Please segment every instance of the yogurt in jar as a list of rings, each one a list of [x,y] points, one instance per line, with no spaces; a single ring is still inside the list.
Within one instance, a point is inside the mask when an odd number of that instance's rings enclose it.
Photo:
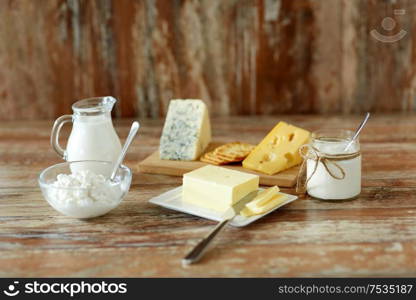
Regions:
[[[360,147],[358,139],[354,141],[347,151],[344,150],[353,135],[352,131],[340,130],[327,130],[313,133],[306,164],[307,168],[307,179],[306,188],[309,195],[315,198],[326,200],[342,200],[355,198],[361,193],[361,160]],[[319,155],[322,160],[317,161]]]

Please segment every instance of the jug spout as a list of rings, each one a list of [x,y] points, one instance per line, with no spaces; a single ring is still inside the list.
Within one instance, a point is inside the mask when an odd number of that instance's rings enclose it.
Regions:
[[[75,115],[94,115],[111,112],[114,106],[117,101],[114,97],[110,96],[105,96],[103,97],[96,97],[80,100],[74,103],[72,106]]]

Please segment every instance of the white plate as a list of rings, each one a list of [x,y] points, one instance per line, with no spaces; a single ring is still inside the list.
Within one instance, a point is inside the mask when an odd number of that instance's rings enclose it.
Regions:
[[[222,221],[222,213],[207,209],[187,203],[182,201],[182,186],[179,186],[149,200],[149,202],[163,207],[197,216],[208,219],[216,221]],[[229,224],[236,227],[242,227],[247,225],[255,221],[279,208],[297,199],[299,197],[289,194],[279,193],[286,196],[285,201],[280,204],[273,209],[263,214],[251,216],[252,217],[244,217],[238,214]],[[263,188],[259,188],[259,190],[263,190]]]

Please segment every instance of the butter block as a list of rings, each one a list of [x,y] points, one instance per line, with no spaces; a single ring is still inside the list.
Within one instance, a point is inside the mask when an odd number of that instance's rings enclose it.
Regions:
[[[195,205],[220,212],[224,212],[233,205],[250,193],[258,189],[259,183],[259,176],[212,165],[208,165],[184,174],[183,179],[183,201]]]
[[[190,99],[182,100],[180,99],[170,100],[168,111],[160,140],[160,146],[159,150],[161,159],[170,160],[196,160],[203,152],[211,141],[211,128],[208,111],[207,107],[203,101],[196,99]]]
[[[239,214],[245,217],[249,217],[255,215],[263,214],[273,209],[280,204],[285,201],[285,195],[279,194],[272,196],[271,197],[262,199],[262,204],[260,205],[248,205],[252,203],[251,202],[247,204],[245,208]],[[252,200],[255,201],[256,199]]]
[[[279,122],[256,147],[247,157],[242,163],[244,168],[246,168],[262,172],[269,175],[272,175],[302,163],[302,159],[299,153],[299,148],[303,145],[308,143],[310,138],[310,132],[306,130],[288,124],[284,122]]]

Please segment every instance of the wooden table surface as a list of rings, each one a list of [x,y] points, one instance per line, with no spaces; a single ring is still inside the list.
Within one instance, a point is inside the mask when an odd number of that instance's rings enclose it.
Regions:
[[[214,222],[169,210],[147,203],[150,198],[181,184],[181,178],[137,173],[136,164],[157,148],[163,120],[141,120],[142,128],[127,157],[126,164],[135,170],[130,192],[120,206],[105,216],[86,221],[64,217],[53,210],[43,198],[37,183],[37,176],[42,169],[60,161],[48,143],[52,121],[0,122],[0,276],[42,277],[59,276],[197,277],[236,276],[416,276],[416,115],[374,115],[361,137],[363,156],[363,188],[361,196],[357,200],[342,202],[329,202],[314,200],[306,196],[244,228],[228,228],[216,239],[216,246],[199,264],[186,267],[181,267],[181,258],[213,226]],[[214,135],[219,141],[240,140],[256,143],[281,119],[312,130],[327,127],[355,128],[361,117],[295,115],[291,116],[233,117],[213,120]],[[118,134],[124,139],[128,131],[130,120],[115,121]],[[282,189],[286,192],[293,193],[292,189]]]

